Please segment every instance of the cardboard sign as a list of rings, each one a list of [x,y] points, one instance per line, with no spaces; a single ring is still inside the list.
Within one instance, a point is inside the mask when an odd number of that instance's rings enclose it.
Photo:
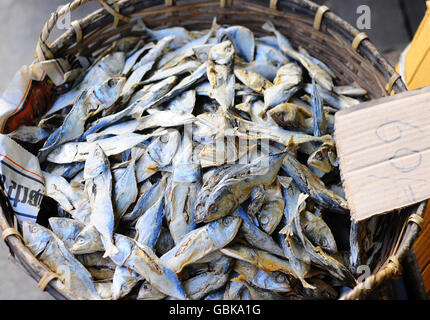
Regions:
[[[421,201],[430,198],[430,87],[418,90],[410,91],[393,96],[364,103],[338,112],[335,117],[335,135],[341,172],[352,219],[358,221],[380,214],[404,207]]]

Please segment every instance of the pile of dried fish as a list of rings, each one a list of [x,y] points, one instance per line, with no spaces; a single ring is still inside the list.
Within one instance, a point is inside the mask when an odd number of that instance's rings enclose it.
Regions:
[[[356,104],[367,95],[365,90],[351,86],[335,86],[336,76],[324,63],[311,56],[302,48],[297,49],[269,22],[263,25],[268,35],[259,37],[243,26],[219,26],[215,20],[210,30],[190,32],[180,27],[152,30],[141,22],[133,28],[137,31],[145,31],[151,42],[133,37],[119,40],[71,85],[72,89],[61,95],[50,109],[34,127],[21,127],[9,136],[36,148],[46,182],[45,207],[49,205],[49,224],[24,222],[22,228],[25,242],[37,258],[58,274],[66,287],[84,299],[336,299],[341,291],[356,285],[355,270],[360,258],[358,243],[358,226],[352,224],[350,237],[349,213],[342,189],[333,136],[334,112]]]

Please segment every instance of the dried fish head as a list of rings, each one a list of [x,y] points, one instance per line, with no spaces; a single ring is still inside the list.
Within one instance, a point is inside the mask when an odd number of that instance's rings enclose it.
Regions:
[[[52,239],[49,233],[48,233],[39,225],[35,222],[29,221],[23,221],[22,226],[22,231],[24,240],[26,245],[31,251],[36,256],[43,252],[48,244]]]
[[[234,47],[231,41],[225,41],[211,47],[209,51],[209,56],[208,60],[212,61],[216,64],[221,65],[229,65],[233,62],[234,54],[235,52]]]
[[[99,86],[94,89],[94,93],[97,98],[103,106],[104,109],[106,109],[113,105],[118,98],[120,94],[125,83],[126,79],[125,77],[116,77],[105,81],[103,85]]]
[[[104,251],[104,247],[101,238],[100,234],[94,226],[89,225],[80,232],[76,238],[74,243],[70,249],[73,254],[88,254],[100,251]]]

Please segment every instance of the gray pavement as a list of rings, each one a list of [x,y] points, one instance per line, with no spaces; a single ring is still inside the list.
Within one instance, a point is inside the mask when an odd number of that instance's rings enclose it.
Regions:
[[[1,73],[0,82],[0,92],[3,92],[7,85],[21,65],[31,63],[38,36],[45,22],[59,5],[64,4],[68,1],[54,0],[0,0],[0,69]],[[394,57],[390,57],[394,63],[399,51],[409,40],[407,33],[403,30],[404,26],[399,9],[393,0],[333,0],[329,1],[319,0],[320,3],[327,3],[334,11],[354,24],[357,17],[355,11],[358,4],[367,4],[371,7],[374,25],[368,33],[375,42],[376,46],[385,50],[397,50]],[[0,241],[0,299],[52,299],[48,294],[40,291],[35,281],[28,276],[25,272],[8,260],[8,251],[4,243]],[[408,14],[412,17],[411,21],[412,28],[416,28],[421,17],[424,13],[424,0],[408,0]],[[72,19],[76,19],[85,15],[99,7],[98,2],[92,2],[72,15]],[[51,39],[55,39],[56,35],[60,34],[61,30],[55,30]]]
[[[31,63],[34,59],[33,55],[35,50],[38,38],[45,23],[56,9],[60,6],[68,3],[70,1],[62,0],[0,0],[0,38],[0,69],[2,73],[0,80],[0,92],[3,92],[7,85],[21,65],[26,65]],[[85,6],[78,9],[72,13],[72,20],[81,18],[101,7],[97,2],[89,2]],[[54,28],[50,39],[55,40],[64,30]]]
[[[361,11],[367,6],[370,13],[369,20],[370,29],[361,29],[361,31],[365,32],[378,49],[384,51],[389,51],[397,49],[399,47],[405,47],[410,41],[425,13],[426,7],[424,0],[329,0],[314,0],[314,2],[328,6],[333,12],[347,21],[355,27],[360,29],[363,25],[361,18],[366,11]]]
[[[38,288],[37,283],[18,266],[8,259],[9,253],[8,249],[4,242],[0,241],[0,300],[14,300],[18,299],[33,300],[45,300],[54,299],[47,293],[43,292]]]

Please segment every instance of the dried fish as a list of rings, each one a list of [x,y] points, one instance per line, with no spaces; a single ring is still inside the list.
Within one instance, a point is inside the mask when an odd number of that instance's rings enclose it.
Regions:
[[[39,258],[43,263],[60,276],[67,288],[74,292],[83,299],[100,299],[93,282],[91,275],[79,261],[69,252],[64,244],[52,231],[32,222],[24,221],[22,226],[23,228],[23,236],[26,244],[33,254]]]
[[[24,239],[31,252],[61,278],[64,284],[82,299],[130,299],[147,300],[204,299],[209,300],[228,299],[336,299],[343,288],[355,286],[358,265],[365,263],[375,265],[377,254],[383,248],[376,219],[363,223],[342,223],[348,216],[348,206],[341,182],[334,136],[334,121],[337,110],[350,107],[368,98],[367,91],[354,85],[337,86],[336,71],[300,46],[295,47],[270,21],[261,26],[269,35],[258,37],[247,27],[236,25],[218,25],[215,18],[209,31],[191,31],[177,26],[149,28],[140,19],[131,30],[147,33],[151,43],[138,36],[121,38],[95,60],[71,70],[64,87],[72,89],[60,95],[46,114],[8,134],[38,154],[45,184],[45,196],[50,198],[49,226],[25,222],[23,226]],[[335,224],[333,212],[343,213]]]

